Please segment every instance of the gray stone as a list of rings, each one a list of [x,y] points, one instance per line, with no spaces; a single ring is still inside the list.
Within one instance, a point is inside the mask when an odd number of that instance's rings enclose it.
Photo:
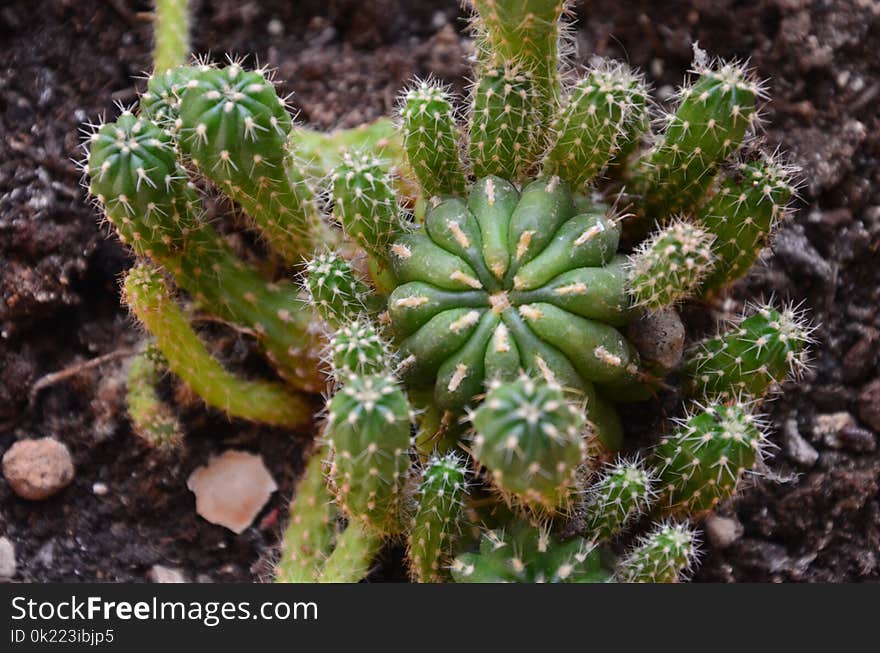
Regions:
[[[791,418],[786,420],[783,426],[783,450],[788,458],[799,465],[808,468],[812,467],[818,460],[819,454],[813,446],[800,435],[796,418]]]
[[[744,531],[744,527],[737,519],[712,515],[706,519],[704,526],[707,538],[713,546],[719,549],[724,549],[729,547],[741,537]]]
[[[17,569],[14,544],[7,537],[0,537],[0,581],[5,581],[14,577]]]

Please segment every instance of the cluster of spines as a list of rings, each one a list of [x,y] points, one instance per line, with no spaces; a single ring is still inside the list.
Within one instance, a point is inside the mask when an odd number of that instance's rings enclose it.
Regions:
[[[174,447],[182,441],[183,433],[180,423],[172,409],[159,395],[157,386],[167,367],[167,361],[154,342],[149,342],[131,361],[126,382],[126,404],[133,431],[149,445],[156,447]]]
[[[455,542],[460,530],[463,513],[463,499],[467,491],[467,471],[464,462],[458,454],[451,452],[441,456],[435,455],[426,463],[416,498],[416,509],[412,521],[408,540],[411,571],[413,578],[419,582],[439,582],[448,579],[448,568]]]
[[[460,159],[460,136],[454,108],[446,88],[430,80],[417,81],[404,95],[400,107],[401,129],[406,155],[426,196],[460,195],[464,193],[467,181]]]
[[[586,447],[583,430],[585,422],[583,413],[567,400],[561,388],[544,380],[522,376],[513,382],[493,384],[483,401],[473,413],[471,419],[476,433],[470,446],[477,462],[488,469],[491,480],[504,495],[539,511],[551,511],[568,507],[569,494],[576,481],[578,468],[585,457]]]
[[[620,582],[633,583],[673,583],[685,580],[694,567],[699,551],[699,541],[696,531],[687,523],[664,522],[659,524],[650,532],[640,537],[636,545],[619,561],[615,578]]]
[[[389,347],[371,323],[365,319],[360,319],[338,329],[331,338],[329,356],[334,377],[340,382],[352,374],[361,376],[391,371],[391,355]]]
[[[713,268],[714,263],[713,246],[715,236],[704,227],[681,220],[676,220],[641,243],[629,260],[629,289],[634,305],[651,310],[658,310],[675,304],[694,295],[698,292],[703,281]]]
[[[366,311],[366,302],[370,291],[369,287],[359,276],[348,261],[331,250],[316,254],[306,265],[306,281],[305,285],[310,297],[310,302],[322,319],[335,329],[348,323]]]
[[[587,492],[585,508],[585,532],[587,537],[595,541],[601,541],[613,539],[635,520],[646,513],[656,497],[656,478],[652,470],[643,464],[639,458],[633,459],[621,459],[609,464],[599,472],[599,476],[590,486]]]
[[[778,310],[769,305],[753,307],[752,314],[727,331],[698,343],[686,353],[683,368],[689,391],[696,396],[712,398],[733,398],[741,396],[762,397],[793,374],[798,375],[806,365],[806,347],[811,341],[810,330],[800,312],[791,306]]]
[[[362,376],[350,375],[329,402],[324,437],[332,453],[330,476],[338,504],[350,519],[375,532],[388,534],[399,533],[405,529],[403,511],[406,500],[405,491],[410,465],[410,435],[411,411],[406,397],[393,378],[385,374]]]

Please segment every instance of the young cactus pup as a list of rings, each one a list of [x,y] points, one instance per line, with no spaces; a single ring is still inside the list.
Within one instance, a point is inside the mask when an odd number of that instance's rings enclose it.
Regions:
[[[618,564],[617,579],[622,582],[633,583],[673,583],[685,580],[694,567],[698,554],[699,539],[696,532],[686,523],[665,522],[657,525],[651,532],[639,538],[638,543]]]

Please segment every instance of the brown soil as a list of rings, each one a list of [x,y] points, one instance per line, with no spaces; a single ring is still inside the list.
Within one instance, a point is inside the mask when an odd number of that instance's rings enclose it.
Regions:
[[[76,465],[76,480],[56,497],[37,504],[18,499],[0,480],[0,533],[15,542],[19,581],[143,580],[154,563],[181,568],[190,580],[250,580],[260,578],[276,541],[301,456],[301,440],[243,423],[231,423],[198,407],[184,411],[188,438],[182,454],[168,457],[147,449],[132,434],[121,409],[120,361],[51,386],[29,400],[31,384],[47,373],[133,345],[139,333],[118,302],[117,277],[131,263],[128,254],[97,222],[81,191],[76,166],[80,125],[135,99],[135,77],[149,66],[150,30],[142,15],[149,2],[58,0],[34,10],[32,1],[20,0],[0,7],[0,234],[0,454],[18,438],[54,435],[69,445]],[[743,299],[774,296],[803,302],[817,326],[813,371],[768,405],[780,451],[765,477],[720,512],[742,522],[744,535],[722,550],[709,543],[698,580],[847,581],[880,577],[880,447],[866,422],[829,437],[813,435],[816,415],[847,410],[859,419],[859,394],[878,374],[880,283],[880,64],[871,37],[880,27],[880,4],[872,0],[696,0],[669,2],[581,2],[576,39],[579,51],[623,58],[646,71],[661,98],[668,95],[690,64],[694,39],[714,55],[747,57],[769,83],[774,100],[767,113],[767,141],[782,145],[805,170],[798,213],[784,228],[766,262],[734,290],[732,307]],[[462,59],[469,46],[456,0],[382,0],[366,4],[350,0],[316,2],[203,0],[197,4],[195,47],[200,51],[250,53],[278,69],[305,121],[321,127],[348,126],[388,113],[409,76],[433,73],[462,90],[467,69]],[[281,488],[252,527],[239,536],[199,519],[184,479],[212,453],[234,446],[260,452]],[[820,456],[811,466],[790,452],[794,430],[812,443]],[[247,343],[225,333],[225,355],[247,363]],[[688,318],[693,330],[709,326],[695,310]],[[382,576],[402,576],[393,555]],[[95,482],[107,485],[107,494],[95,493]]]

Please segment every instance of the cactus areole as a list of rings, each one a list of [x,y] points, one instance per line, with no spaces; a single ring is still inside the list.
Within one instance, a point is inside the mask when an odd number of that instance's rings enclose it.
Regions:
[[[513,380],[524,370],[584,395],[591,421],[608,422],[608,435],[619,430],[616,417],[601,397],[606,389],[616,397],[643,395],[637,353],[617,329],[628,322],[629,306],[623,257],[616,256],[620,229],[604,206],[578,208],[565,183],[556,177],[542,178],[525,185],[521,193],[508,181],[490,175],[476,182],[467,200],[456,198],[436,200],[426,215],[424,228],[396,239],[391,248],[391,265],[399,284],[389,298],[389,315],[400,344],[404,374],[411,384],[433,383],[435,401],[444,409],[456,411],[484,391],[489,380]]]

